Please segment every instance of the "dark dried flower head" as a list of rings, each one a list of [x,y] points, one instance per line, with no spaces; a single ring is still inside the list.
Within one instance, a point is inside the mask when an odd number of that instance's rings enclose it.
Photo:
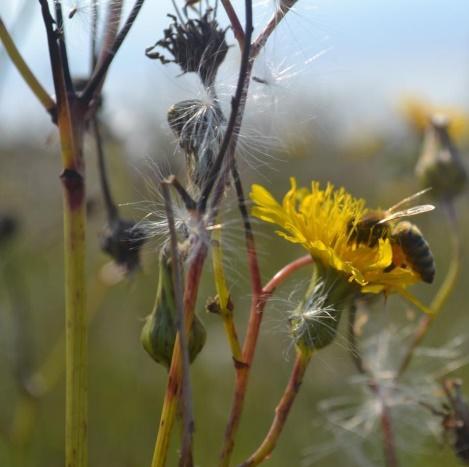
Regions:
[[[140,263],[139,258],[139,253],[141,248],[145,241],[145,236],[143,230],[137,226],[133,221],[118,219],[107,228],[103,236],[101,245],[103,251],[110,255],[118,265],[123,266],[127,272],[131,272],[138,268]]]
[[[214,17],[212,9],[208,9],[204,15],[199,18],[190,19],[186,17],[186,22],[181,24],[175,15],[167,15],[172,19],[172,23],[164,32],[164,38],[158,41],[153,46],[146,48],[146,56],[152,59],[159,59],[163,64],[174,63],[179,65],[184,73],[191,72],[198,73],[205,87],[211,86],[215,79],[218,69],[226,57],[228,46],[225,39],[227,29],[221,29]],[[163,54],[155,50],[158,46],[171,54],[172,58],[168,58]]]
[[[9,239],[13,237],[16,233],[18,228],[17,221],[13,216],[9,215],[0,215],[0,244]]]

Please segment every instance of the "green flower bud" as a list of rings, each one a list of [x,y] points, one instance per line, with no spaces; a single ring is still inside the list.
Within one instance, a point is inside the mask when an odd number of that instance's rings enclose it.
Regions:
[[[306,294],[295,310],[291,311],[289,321],[291,334],[296,345],[302,352],[311,352],[322,349],[332,343],[336,336],[338,326],[343,310],[348,307],[351,303],[356,291],[355,287],[348,282],[346,278],[329,270],[326,276],[324,267],[317,265]]]
[[[141,341],[144,348],[155,361],[168,368],[171,364],[172,354],[177,332],[177,314],[173,281],[171,259],[170,261],[163,252],[160,256],[158,284],[156,298],[154,308],[151,314],[147,317],[141,333]],[[206,331],[204,325],[197,315],[194,316],[188,342],[189,357],[191,364],[204,346],[206,339]]]
[[[443,115],[435,115],[432,118],[425,134],[422,152],[416,166],[416,174],[423,186],[432,188],[431,194],[437,199],[446,200],[451,200],[463,191],[467,178],[467,173],[458,151],[451,138],[448,131],[448,119]]]

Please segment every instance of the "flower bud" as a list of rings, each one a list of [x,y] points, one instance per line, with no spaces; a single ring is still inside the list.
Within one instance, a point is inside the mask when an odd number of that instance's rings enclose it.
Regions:
[[[330,272],[325,276],[323,268],[317,265],[308,289],[303,299],[291,314],[289,320],[291,333],[297,347],[304,352],[310,352],[319,350],[329,345],[335,338],[343,309],[350,305],[356,289],[341,275]]]
[[[467,173],[458,151],[451,138],[448,131],[448,119],[443,115],[434,115],[431,120],[425,134],[422,152],[416,166],[416,174],[420,180],[423,186],[432,188],[431,194],[436,198],[443,200],[450,200],[462,192],[467,179]]]
[[[156,298],[154,308],[151,314],[147,317],[141,333],[141,341],[144,348],[153,359],[167,368],[170,366],[177,332],[177,314],[173,281],[171,259],[170,261],[163,252],[160,256],[158,284]],[[204,346],[206,339],[206,330],[201,320],[195,314],[194,316],[188,342],[189,359],[192,363]]]

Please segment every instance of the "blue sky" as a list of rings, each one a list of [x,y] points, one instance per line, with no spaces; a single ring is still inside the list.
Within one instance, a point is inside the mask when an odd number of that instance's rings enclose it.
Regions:
[[[284,99],[297,99],[299,91],[323,100],[338,100],[348,109],[370,120],[391,110],[402,95],[415,94],[427,98],[436,104],[469,107],[469,0],[359,0],[299,0],[298,5],[272,37],[265,52],[260,58],[257,73],[263,75],[271,68],[283,73],[286,79],[279,82],[278,91]],[[165,14],[172,9],[170,0],[147,0],[142,13],[113,66],[105,89],[113,115],[122,120],[140,115],[161,117],[165,108],[175,100],[175,95],[192,96],[199,91],[192,77],[175,78],[178,74],[176,67],[165,67],[142,56],[144,48],[156,41],[169,21]],[[4,80],[0,96],[0,129],[13,131],[25,117],[39,127],[48,125],[48,119],[11,66]],[[39,79],[51,90],[51,84],[44,33],[37,1],[31,0],[32,18],[18,44]],[[89,18],[85,0],[64,1],[66,11],[76,5],[80,7],[78,12],[68,23],[69,47],[75,73],[85,73],[87,60]],[[234,46],[222,76],[221,88],[228,95],[235,77],[238,54]],[[258,29],[270,15],[273,0],[255,1],[255,23]],[[8,26],[21,0],[0,0],[0,12]],[[242,11],[243,1],[233,1],[234,5]],[[220,14],[220,22],[225,22],[224,16]],[[5,61],[1,62],[4,74]]]

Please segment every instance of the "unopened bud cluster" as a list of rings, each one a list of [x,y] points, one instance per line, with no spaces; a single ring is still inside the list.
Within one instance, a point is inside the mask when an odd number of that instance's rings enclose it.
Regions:
[[[461,193],[464,188],[467,181],[467,173],[459,153],[448,131],[449,121],[444,115],[434,115],[431,119],[425,134],[422,152],[416,167],[416,173],[420,180],[423,186],[432,188],[431,194],[438,199],[449,201]]]

